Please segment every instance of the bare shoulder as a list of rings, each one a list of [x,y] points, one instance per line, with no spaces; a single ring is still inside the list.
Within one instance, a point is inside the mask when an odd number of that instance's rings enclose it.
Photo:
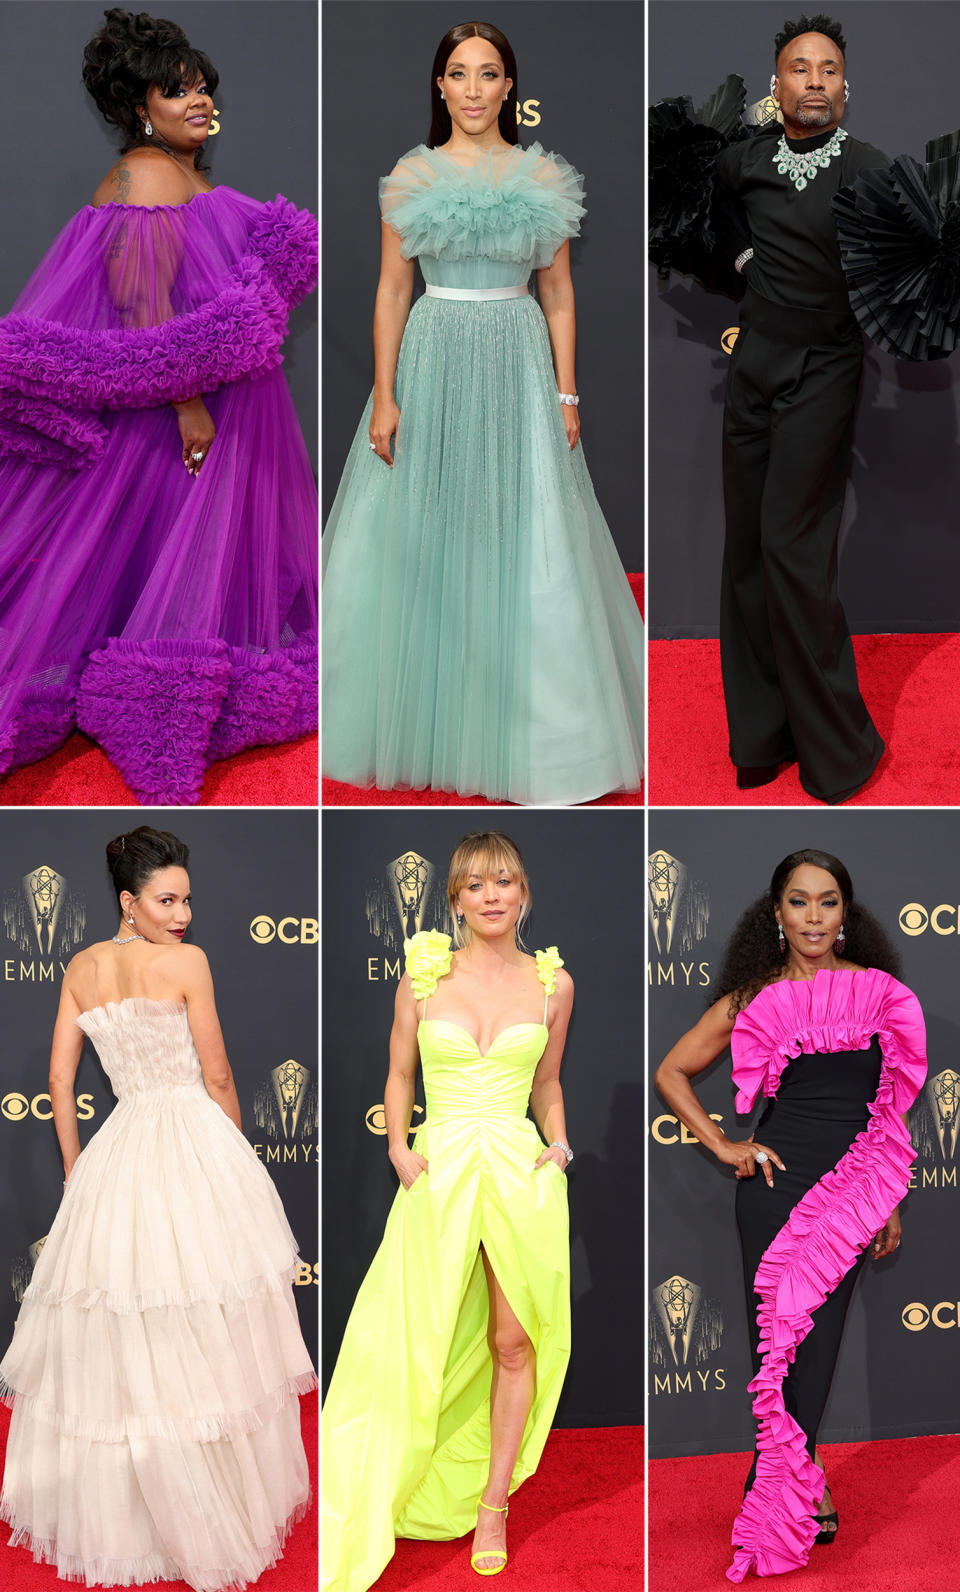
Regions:
[[[574,991],[574,982],[569,972],[564,968],[556,969],[555,982],[556,993],[566,1000],[572,1000]]]
[[[92,202],[97,207],[113,202],[128,205],[177,205],[188,201],[196,190],[188,175],[167,155],[156,149],[136,149],[122,157],[105,177],[95,192]]]
[[[183,977],[202,977],[210,975],[210,967],[208,958],[204,950],[200,946],[191,943],[169,948],[169,958],[177,958],[175,964]]]

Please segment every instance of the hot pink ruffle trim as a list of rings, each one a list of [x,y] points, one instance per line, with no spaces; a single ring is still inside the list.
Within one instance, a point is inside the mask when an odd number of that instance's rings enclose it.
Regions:
[[[917,997],[890,975],[870,968],[861,972],[823,970],[811,982],[783,981],[766,987],[737,1019],[731,1044],[738,1111],[750,1110],[760,1091],[773,1098],[787,1062],[802,1053],[865,1049],[878,1034],[883,1061],[878,1093],[868,1108],[870,1121],[835,1167],[803,1197],[763,1256],[755,1278],[761,1369],[750,1385],[759,1426],[757,1475],[733,1526],[734,1558],[726,1576],[738,1584],[752,1568],[759,1575],[780,1574],[804,1566],[817,1530],[813,1516],[823,1490],[823,1477],[806,1452],[804,1433],[785,1409],[782,1388],[799,1344],[813,1327],[812,1314],[838,1285],[906,1192],[914,1154],[900,1114],[914,1101],[926,1075],[925,1029]]]

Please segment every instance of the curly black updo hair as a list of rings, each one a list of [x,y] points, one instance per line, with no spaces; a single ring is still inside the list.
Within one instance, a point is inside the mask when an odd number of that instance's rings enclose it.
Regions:
[[[837,883],[843,901],[845,938],[844,959],[864,967],[875,968],[900,977],[900,959],[881,923],[855,899],[849,872],[837,857],[819,850],[809,849],[792,852],[776,866],[768,891],[748,908],[734,929],[726,947],[718,979],[709,997],[712,1002],[729,995],[731,1016],[743,1009],[765,985],[782,976],[783,959],[774,908],[780,905],[791,876],[804,863],[828,872]]]
[[[190,84],[202,77],[211,95],[215,94],[220,78],[206,54],[192,48],[182,29],[171,21],[113,7],[105,12],[105,24],[84,48],[83,82],[107,122],[118,127],[123,135],[122,154],[149,143],[136,107],[145,105],[147,90],[155,84],[165,97],[173,97],[183,82]],[[195,164],[199,170],[201,150],[195,154]]]
[[[171,832],[159,831],[149,826],[140,826],[134,830],[116,837],[109,842],[106,848],[107,863],[118,901],[123,890],[129,891],[132,896],[138,897],[153,874],[172,865],[187,869],[189,861],[189,848]]]
[[[777,61],[782,50],[794,39],[808,33],[816,33],[830,38],[845,57],[846,53],[846,43],[840,23],[833,20],[822,12],[809,17],[802,14],[797,21],[786,20],[783,29],[776,36],[774,42],[775,61]]]

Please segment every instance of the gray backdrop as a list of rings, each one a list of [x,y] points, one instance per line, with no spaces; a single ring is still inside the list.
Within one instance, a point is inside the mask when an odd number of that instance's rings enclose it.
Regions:
[[[643,828],[622,814],[597,812],[588,821],[573,813],[511,811],[507,831],[522,850],[535,902],[523,936],[531,950],[556,943],[577,988],[562,1070],[568,1136],[576,1157],[569,1170],[574,1349],[556,1423],[564,1427],[639,1424],[642,1420],[642,1390],[636,1324],[642,1317],[643,1161],[637,1126],[642,1108],[642,1000],[636,970],[641,932],[632,897],[618,893],[619,879],[640,873]],[[412,852],[432,869],[410,929],[443,927],[448,858],[463,835],[484,821],[483,815],[414,809],[400,812],[323,813],[323,1111],[327,1126],[323,1172],[323,1386],[327,1386],[357,1289],[377,1248],[398,1181],[387,1157],[381,1110],[394,998],[403,963],[403,920],[391,881],[396,860]],[[419,1073],[414,1126],[422,1120],[423,1095]]]
[[[120,135],[103,120],[82,83],[83,48],[102,23],[105,5],[83,0],[0,0],[0,55],[6,66],[6,82],[0,118],[6,157],[0,182],[5,220],[0,265],[0,314],[6,312],[64,224],[86,203],[117,157]],[[267,201],[279,192],[301,207],[317,209],[317,7],[313,0],[160,0],[153,7],[137,0],[126,9],[151,11],[181,25],[193,46],[206,52],[221,76],[215,103],[222,131],[208,139],[206,150],[212,181]],[[317,296],[312,295],[292,312],[284,365],[315,471],[317,430]]]
[[[109,838],[143,823],[171,829],[189,845],[194,916],[188,939],[204,948],[210,960],[223,1032],[238,1091],[244,1132],[275,1181],[300,1248],[302,1264],[295,1291],[304,1336],[315,1358],[317,1342],[317,915],[316,911],[317,823],[314,813],[288,811],[279,826],[271,812],[129,810],[19,811],[0,814],[0,981],[2,985],[3,1047],[0,1057],[0,1275],[0,1345],[6,1346],[32,1265],[31,1247],[44,1238],[60,1201],[63,1172],[47,1094],[49,1054],[63,967],[80,947],[115,934],[118,915],[103,852]],[[113,1108],[114,1098],[91,1043],[86,1041],[76,1081],[81,1147]],[[25,881],[43,867],[59,875],[59,909],[53,939],[40,940]],[[270,1075],[292,1060],[299,1069],[296,1119],[285,1128]]]
[[[585,175],[587,216],[571,251],[578,320],[577,373],[584,450],[598,498],[627,571],[643,569],[642,481],[643,373],[642,293],[636,266],[642,255],[642,161],[643,7],[634,0],[590,0],[589,13],[573,0],[502,0],[480,14],[507,34],[518,59],[518,101],[529,106],[518,131],[521,145],[538,141],[561,154]],[[322,7],[323,69],[323,351],[324,423],[322,485],[325,518],[373,381],[372,321],[381,250],[377,183],[403,153],[429,136],[429,69],[444,32],[466,17],[442,0],[327,0]],[[627,78],[611,69],[617,59],[629,63]],[[415,294],[423,290],[418,269]]]
[[[902,957],[902,979],[921,999],[927,1030],[930,1081],[947,1072],[956,1091],[960,1026],[958,963],[960,956],[960,813],[878,812],[847,815],[818,812],[705,813],[657,811],[650,818],[650,866],[661,878],[673,858],[683,871],[675,901],[672,944],[650,933],[650,1071],[707,1007],[728,935],[743,909],[764,892],[776,864],[793,850],[816,846],[842,858],[859,898],[879,917]],[[651,1455],[657,1456],[742,1451],[753,1447],[747,1316],[734,1214],[735,1176],[682,1129],[650,1086],[651,1263],[649,1277]],[[937,1135],[932,1097],[924,1091],[909,1117],[917,1154],[913,1183],[902,1207],[903,1241],[895,1255],[877,1263],[868,1258],[856,1286],[820,1436],[826,1442],[957,1432],[960,1420],[955,1370],[960,1291],[957,1130]],[[731,1138],[747,1137],[762,1105],[748,1118],[734,1115],[729,1051],[698,1080],[698,1097]],[[662,1328],[658,1291],[674,1277],[693,1286],[689,1342],[676,1359]]]
[[[856,437],[841,534],[840,590],[854,632],[932,632],[960,630],[960,558],[955,507],[960,489],[960,451],[957,446],[960,358],[925,367],[894,360],[868,342]],[[651,627],[654,636],[716,636],[723,525],[720,473],[720,430],[727,356],[720,348],[723,331],[738,324],[738,306],[678,275],[663,284],[650,267],[650,497]],[[826,10],[841,21],[848,45],[846,64],[851,96],[843,124],[849,132],[894,156],[906,152],[922,160],[925,141],[960,124],[955,68],[960,41],[960,7],[935,0],[848,0]],[[696,107],[732,71],[745,78],[748,105],[766,95],[773,66],[773,39],[786,17],[803,9],[780,0],[650,0],[650,100],[687,93]]]

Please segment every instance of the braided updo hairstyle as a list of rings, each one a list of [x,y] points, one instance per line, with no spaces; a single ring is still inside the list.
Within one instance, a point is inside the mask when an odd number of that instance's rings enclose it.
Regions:
[[[174,866],[187,869],[189,860],[189,848],[171,832],[159,831],[149,826],[140,826],[134,830],[111,840],[106,847],[107,863],[118,901],[123,890],[129,891],[132,896],[138,897],[153,874],[163,869]]]
[[[122,154],[149,143],[136,107],[145,105],[147,90],[155,84],[165,97],[172,97],[184,82],[189,84],[202,77],[211,95],[215,94],[220,78],[206,54],[192,48],[182,29],[171,21],[113,7],[105,12],[105,23],[84,49],[83,82],[106,121],[122,130]],[[196,151],[195,166],[201,170],[201,150]]]

